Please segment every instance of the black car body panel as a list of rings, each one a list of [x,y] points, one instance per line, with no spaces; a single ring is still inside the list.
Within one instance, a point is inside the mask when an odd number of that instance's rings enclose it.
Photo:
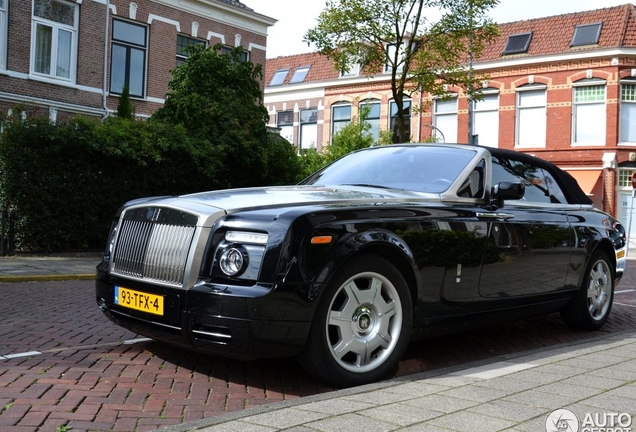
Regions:
[[[126,204],[115,217],[104,259],[97,269],[96,295],[98,305],[109,319],[137,333],[184,347],[240,359],[297,355],[304,350],[322,298],[335,275],[344,272],[354,256],[377,256],[398,270],[411,293],[413,321],[412,340],[522,316],[555,311],[569,303],[583,283],[590,258],[598,250],[608,255],[614,284],[621,280],[625,230],[612,216],[593,208],[572,177],[545,161],[515,152],[474,146],[425,144],[388,146],[368,149],[349,155],[296,186],[216,191],[179,197],[148,198]],[[164,299],[161,316],[115,302],[116,286],[140,295],[151,294]],[[349,170],[365,171],[363,162],[378,152],[387,153],[381,159],[386,166],[369,168],[371,180],[336,183]],[[420,151],[452,154],[453,166],[426,168],[407,165],[418,159]],[[531,198],[535,192],[539,199],[505,200],[495,191],[512,181]],[[234,265],[242,266],[235,275],[226,273]],[[429,174],[436,177],[429,183],[418,178]],[[403,174],[412,170],[413,178]]]

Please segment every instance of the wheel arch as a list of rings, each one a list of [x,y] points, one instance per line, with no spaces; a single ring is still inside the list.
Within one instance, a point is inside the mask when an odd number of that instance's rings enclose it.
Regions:
[[[318,281],[322,286],[326,286],[335,275],[351,260],[362,254],[373,255],[386,260],[397,268],[406,281],[414,309],[416,308],[418,288],[421,282],[418,273],[418,269],[411,251],[407,244],[393,232],[380,230],[359,233],[348,240],[340,249],[336,256],[336,260],[325,264],[322,270],[317,274],[327,276],[322,280]]]
[[[616,252],[613,244],[608,238],[603,238],[590,248],[588,252],[586,267],[589,265],[589,262],[593,255],[595,251],[600,251],[605,252],[611,261],[612,267],[612,271],[615,277],[617,263]]]
[[[380,243],[376,243],[362,249],[359,253],[371,254],[376,255],[387,260],[398,269],[406,281],[413,303],[413,308],[415,309],[417,302],[417,296],[419,281],[414,270],[414,266],[413,261],[409,259],[405,253],[391,245]]]

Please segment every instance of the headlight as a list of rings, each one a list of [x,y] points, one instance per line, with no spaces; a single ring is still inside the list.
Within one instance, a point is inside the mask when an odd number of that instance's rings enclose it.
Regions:
[[[223,238],[221,242],[216,245],[213,262],[209,273],[212,277],[227,278],[231,278],[238,281],[254,281],[258,279],[268,239],[268,233],[263,233],[246,231],[230,230],[223,234]]]
[[[227,247],[222,253],[219,260],[219,265],[222,272],[226,275],[232,277],[237,275],[243,271],[247,265],[248,259],[247,253],[241,250],[237,247]]]

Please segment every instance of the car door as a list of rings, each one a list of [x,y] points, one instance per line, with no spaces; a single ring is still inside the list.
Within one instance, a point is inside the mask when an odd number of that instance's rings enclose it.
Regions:
[[[479,286],[480,296],[487,298],[507,298],[551,293],[565,288],[571,249],[574,239],[574,235],[565,210],[567,202],[556,181],[549,172],[530,163],[500,156],[492,156],[492,184],[503,182],[522,182],[526,190],[523,200],[506,200],[503,207],[491,212],[483,212],[478,216],[483,220],[490,220],[487,244]]]

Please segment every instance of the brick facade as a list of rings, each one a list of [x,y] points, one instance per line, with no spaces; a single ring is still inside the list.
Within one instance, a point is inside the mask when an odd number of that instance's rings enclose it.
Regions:
[[[50,117],[60,119],[79,114],[103,117],[117,109],[119,97],[109,93],[111,42],[113,18],[145,26],[148,30],[145,70],[145,95],[140,98],[132,98],[136,113],[141,116],[149,116],[164,103],[172,70],[176,64],[176,44],[177,34],[208,40],[210,45],[221,43],[229,47],[239,45],[249,52],[250,62],[265,64],[267,30],[275,21],[248,8],[239,2],[229,2],[224,0],[183,2],[172,0],[60,0],[67,5],[77,5],[78,11],[76,63],[73,72],[74,79],[67,80],[44,76],[33,72],[32,60],[33,0],[8,0],[7,25],[6,70],[0,69],[0,110],[5,111],[18,104],[25,104],[49,111]]]

